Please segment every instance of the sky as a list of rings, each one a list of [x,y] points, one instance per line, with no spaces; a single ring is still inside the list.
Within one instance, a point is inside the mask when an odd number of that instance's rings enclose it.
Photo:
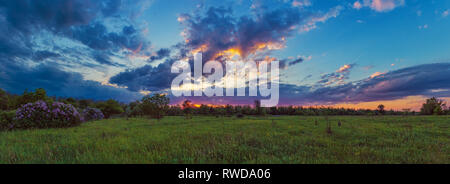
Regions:
[[[204,61],[212,60],[241,59],[245,60],[266,61],[278,60],[280,64],[280,105],[323,106],[358,108],[375,108],[381,102],[389,109],[418,109],[425,99],[434,96],[450,101],[450,1],[446,0],[232,0],[108,0],[101,1],[92,0],[0,0],[0,88],[19,95],[26,89],[44,88],[52,96],[84,98],[99,100],[114,99],[124,102],[134,101],[145,95],[158,92],[168,94],[173,105],[188,98],[171,96],[170,84],[177,75],[170,72],[172,64],[179,60],[192,61],[191,53],[202,52]],[[252,104],[257,97],[188,97],[195,103],[220,104]]]

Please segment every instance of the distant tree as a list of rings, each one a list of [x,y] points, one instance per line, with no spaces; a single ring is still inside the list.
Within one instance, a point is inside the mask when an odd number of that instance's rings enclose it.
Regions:
[[[75,105],[77,102],[77,100],[71,97],[68,98],[64,101],[68,104],[70,104]]]
[[[431,98],[426,100],[426,103],[423,104],[421,110],[421,114],[426,115],[440,115],[444,114],[443,109],[445,109],[446,105],[443,100],[433,97]]]
[[[254,102],[255,110],[257,115],[262,115],[262,111],[261,102],[260,100],[255,100]]]
[[[92,100],[82,99],[77,103],[79,103],[79,107],[83,109],[84,109],[92,105],[93,104]]]
[[[112,115],[119,114],[123,113],[124,111],[122,107],[119,102],[116,101],[112,99],[110,99],[105,102],[101,102],[96,105],[97,108],[101,110],[105,117],[106,118],[110,118]]]
[[[206,105],[202,104],[199,109],[199,113],[203,115],[208,115],[209,113],[210,108]]]
[[[153,118],[160,119],[164,116],[166,111],[167,111],[170,100],[166,95],[156,93],[151,96],[149,95],[143,97],[141,107],[142,112],[146,115],[150,115]]]
[[[14,108],[17,108],[25,104],[32,103],[42,100],[42,101],[46,101],[50,100],[47,96],[45,89],[39,88],[34,91],[36,92],[28,92],[28,90],[25,90],[22,95],[18,96],[12,100],[15,100],[12,103],[12,104]]]
[[[381,105],[378,105],[377,110],[380,114],[385,114],[385,106],[383,104],[379,104]]]
[[[406,114],[406,116],[410,114],[411,110],[412,109],[402,109],[404,114],[405,116]]]
[[[192,111],[193,106],[191,101],[189,100],[185,100],[182,105],[183,109],[183,112],[186,118],[187,119],[191,119],[192,117],[192,113],[193,109]]]
[[[39,100],[46,101],[47,99],[47,95],[45,89],[41,88],[37,88],[39,89],[36,89],[33,96],[34,96],[34,99],[32,100],[37,101],[41,101]]]
[[[225,106],[227,116],[230,116],[234,114],[234,110],[233,106],[232,106],[228,104],[227,103],[226,108]]]
[[[8,95],[4,90],[0,89],[0,110],[7,110],[9,107],[9,99]]]

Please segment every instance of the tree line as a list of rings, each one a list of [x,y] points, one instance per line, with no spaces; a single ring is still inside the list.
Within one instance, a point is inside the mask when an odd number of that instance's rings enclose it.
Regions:
[[[38,101],[53,102],[61,102],[66,104],[70,104],[79,109],[94,108],[100,109],[106,118],[117,116],[133,117],[140,116],[150,116],[148,117],[159,119],[165,116],[185,116],[190,119],[193,115],[214,116],[233,116],[235,115],[240,117],[246,115],[289,115],[312,116],[331,116],[348,115],[352,116],[365,115],[450,115],[450,108],[448,108],[443,100],[434,97],[426,100],[419,113],[408,109],[403,109],[402,111],[386,110],[385,106],[381,104],[375,110],[367,109],[338,108],[326,107],[278,106],[280,107],[261,107],[261,103],[257,100],[251,105],[218,105],[194,104],[189,100],[185,100],[182,104],[176,105],[169,105],[170,100],[166,95],[160,94],[154,94],[145,96],[140,100],[129,103],[121,103],[112,99],[104,101],[98,101],[87,99],[77,99],[69,97],[51,97],[47,96],[46,91],[40,88],[34,91],[26,91],[21,95],[9,94],[0,88],[0,111],[7,111],[15,110],[25,104]]]

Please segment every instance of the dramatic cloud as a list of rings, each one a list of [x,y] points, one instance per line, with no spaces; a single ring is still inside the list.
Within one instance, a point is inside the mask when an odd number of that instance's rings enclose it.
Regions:
[[[446,76],[450,71],[450,63],[438,63],[434,64],[428,64],[415,66],[394,71],[383,74],[376,77],[372,77],[354,82],[336,86],[300,86],[289,84],[280,84],[280,101],[279,105],[330,105],[342,103],[349,103],[370,102],[384,100],[393,100],[402,99],[409,96],[423,96],[450,97],[450,78]],[[213,97],[214,101],[208,102],[219,104],[252,104],[254,99],[263,99],[260,97],[248,97],[244,98],[236,97]],[[209,101],[204,97],[189,97],[195,102]],[[174,99],[173,103],[180,102],[188,97],[180,97]]]
[[[214,59],[219,57],[236,56],[240,56],[244,58],[255,53],[270,50],[277,50],[285,47],[286,39],[292,35],[298,28],[302,29],[316,27],[316,22],[324,22],[330,18],[338,15],[342,7],[337,7],[324,14],[316,13],[312,13],[305,10],[290,6],[284,6],[283,8],[268,10],[263,9],[255,13],[255,16],[242,16],[238,18],[233,17],[232,10],[228,8],[220,8],[212,7],[203,15],[189,15],[183,14],[178,19],[186,28],[183,33],[186,39],[186,45],[195,52],[202,52],[205,60]],[[298,1],[296,5],[300,5]]]
[[[36,1],[24,0],[0,1],[0,42],[1,86],[12,92],[20,92],[26,89],[31,89],[42,87],[51,90],[54,95],[81,97],[80,95],[101,99],[112,97],[120,97],[126,100],[135,95],[123,89],[116,89],[104,86],[97,82],[82,79],[85,78],[80,73],[72,72],[82,67],[87,67],[94,70],[99,69],[99,73],[106,71],[105,66],[124,67],[124,65],[116,62],[113,58],[124,58],[128,54],[136,54],[149,48],[150,43],[141,38],[139,33],[134,26],[128,22],[126,17],[121,17],[118,12],[123,4],[121,0],[92,1],[84,0],[42,0]],[[120,20],[116,24],[106,23],[106,19]],[[105,96],[101,96],[101,90],[105,90]],[[77,84],[82,85],[88,84],[89,86],[77,86]],[[132,95],[127,97],[122,95]]]
[[[180,50],[176,58],[186,58],[189,50],[193,53],[202,52],[204,62],[214,59],[221,60],[235,56],[245,58],[250,55],[254,56],[255,61],[263,60],[268,61],[276,60],[276,58],[270,57],[267,51],[280,49],[285,47],[286,38],[292,35],[301,25],[308,24],[315,24],[318,22],[323,22],[332,17],[336,17],[341,9],[340,7],[334,8],[331,11],[324,14],[320,13],[310,13],[290,5],[274,10],[262,9],[253,16],[248,16],[234,17],[231,8],[213,7],[209,8],[204,14],[194,14],[196,15],[183,14],[179,15],[178,20],[186,28],[183,32],[185,39],[185,43],[179,45],[173,50]],[[170,87],[170,83],[176,75],[170,74],[170,67],[174,60],[172,57],[155,67],[148,65],[138,68],[125,71],[111,78],[109,82],[121,86],[126,86],[129,90],[136,91],[144,90],[149,91],[160,90],[164,90]],[[170,50],[162,49],[148,59],[148,63],[166,58],[170,55]],[[299,58],[280,60],[281,69],[303,62],[304,58],[298,57]],[[301,1],[305,3],[308,1]]]
[[[421,95],[427,96],[450,97],[450,79],[447,75],[450,71],[450,63],[438,63],[434,64],[426,64],[397,70],[359,81],[331,87],[321,87],[316,89],[294,86],[289,86],[285,87],[284,95],[279,94],[284,103],[291,102],[296,102],[296,104],[309,103],[313,103],[332,104],[344,102],[365,102],[383,100],[391,100],[400,99],[408,96]]]
[[[170,72],[172,63],[176,60],[169,60],[162,63],[155,67],[148,65],[134,69],[124,71],[115,76],[110,79],[110,83],[128,87],[128,90],[136,92],[144,90],[145,91],[159,91],[170,88],[171,83],[173,78],[175,78],[177,74],[173,74]]]
[[[38,43],[37,44],[35,39],[42,39],[42,37],[61,39],[63,37],[70,39],[76,42],[80,42],[94,50],[116,52],[123,48],[127,49],[132,53],[136,53],[149,47],[149,42],[144,41],[132,25],[123,25],[121,31],[119,32],[109,30],[99,19],[115,16],[118,10],[122,4],[120,0],[95,1],[77,0],[52,0],[40,1],[18,0],[16,1],[2,1],[0,4],[0,16],[5,18],[0,20],[2,25],[1,34],[6,36],[0,38],[2,43],[2,52],[11,56],[23,53],[34,53],[35,49],[44,46]],[[33,59],[42,60],[49,57],[48,53],[41,52]],[[12,39],[16,42],[13,44],[7,43]]]
[[[101,100],[114,99],[125,102],[129,102],[140,98],[143,96],[138,93],[134,93],[122,88],[117,88],[103,85],[98,82],[86,80],[78,73],[68,72],[58,69],[56,64],[48,65],[50,64],[41,64],[35,67],[27,67],[14,63],[0,62],[0,66],[2,70],[0,73],[0,88],[1,88],[13,93],[20,94],[25,90],[33,90],[37,88],[43,88],[47,90],[49,95],[54,96],[58,96],[80,98],[87,98]]]
[[[166,48],[163,48],[159,50],[154,54],[156,55],[152,55],[149,59],[148,62],[151,63],[157,60],[160,60],[170,56],[171,50]]]
[[[112,32],[108,32],[107,28],[102,24],[97,22],[89,25],[80,26],[72,29],[72,37],[93,49],[98,50],[109,50],[113,49],[116,51],[119,49],[126,48],[134,52],[139,52],[143,46],[147,46],[147,44],[144,44],[139,36],[136,32],[135,28],[131,26],[127,26],[123,27],[122,32],[118,33]]]

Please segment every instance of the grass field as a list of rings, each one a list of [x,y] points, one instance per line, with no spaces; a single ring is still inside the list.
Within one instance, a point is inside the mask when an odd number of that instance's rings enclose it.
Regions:
[[[241,119],[236,118],[196,117],[190,120],[186,120],[182,117],[166,117],[159,121],[144,118],[126,119],[112,119],[86,123],[78,127],[63,129],[24,130],[9,132],[0,132],[0,163],[287,163],[309,163],[313,164],[322,163],[437,163],[450,164],[450,116],[431,117],[413,116],[407,117],[328,117],[332,130],[332,135],[326,132],[326,122],[325,117],[314,117],[283,116],[279,117],[245,117]],[[342,121],[342,126],[338,128],[338,121]]]

